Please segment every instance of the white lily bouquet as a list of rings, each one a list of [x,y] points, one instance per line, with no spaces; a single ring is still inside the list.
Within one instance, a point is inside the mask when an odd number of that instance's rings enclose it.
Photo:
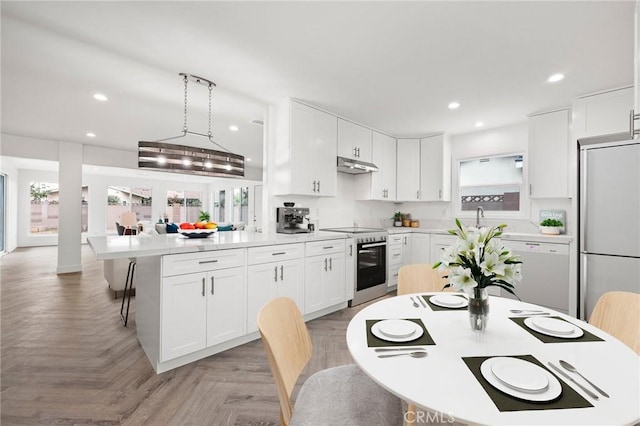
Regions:
[[[456,290],[463,290],[472,297],[474,293],[474,288],[482,289],[491,286],[497,286],[516,296],[513,287],[521,281],[521,261],[506,248],[501,246],[494,238],[500,236],[506,225],[502,224],[496,227],[483,228],[466,227],[456,218],[457,229],[447,231],[451,234],[459,236],[457,242],[445,250],[441,261],[432,266],[440,271],[447,271],[448,275],[443,276],[449,280],[444,288],[451,287]]]

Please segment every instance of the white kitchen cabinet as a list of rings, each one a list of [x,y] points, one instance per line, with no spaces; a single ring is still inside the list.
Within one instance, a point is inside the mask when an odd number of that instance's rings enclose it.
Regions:
[[[449,135],[443,134],[438,134],[420,140],[420,201],[451,201],[451,156],[450,139]]]
[[[397,139],[397,178],[396,201],[420,201],[420,139]]]
[[[432,234],[430,240],[430,263],[435,263],[441,261],[444,250],[455,243],[458,237],[454,235],[450,235]]]
[[[372,163],[378,167],[378,171],[364,174],[356,175],[355,179],[356,183],[356,187],[355,191],[357,199],[366,200],[377,200],[396,201],[396,139],[374,131],[372,141]]]
[[[206,348],[207,302],[205,289],[207,273],[196,273],[168,277],[164,278],[162,284],[162,291],[161,346],[160,361],[164,362],[202,349]]]
[[[402,234],[389,234],[387,241],[387,282],[388,288],[395,288],[397,285],[399,269],[404,265],[411,255],[411,233],[404,233]]]
[[[372,163],[372,130],[343,119],[338,118],[338,156],[362,161]]]
[[[345,274],[345,242],[336,240],[306,243],[305,272],[305,313],[309,314],[346,301]]]
[[[244,250],[235,249],[217,252],[199,253],[190,256],[184,254],[164,256],[163,261],[161,333],[161,345],[160,360],[164,362],[242,336],[246,333],[245,320],[246,281],[244,271]],[[177,275],[176,272],[189,267],[189,261],[191,270],[201,271],[194,273]],[[236,267],[225,267],[232,264]]]
[[[305,313],[303,300],[304,266],[303,257],[304,249],[303,244],[289,244],[285,245],[250,248],[248,252],[247,285],[247,332],[257,331],[256,321],[259,310],[269,301],[278,297],[288,297],[294,300],[303,314]]]
[[[430,238],[429,234],[417,233],[412,233],[409,238],[410,244],[410,259],[405,259],[405,264],[421,264],[430,263]]]
[[[574,100],[572,106],[572,140],[576,140],[580,138],[623,132],[629,132],[629,114],[634,104],[634,93],[633,86],[583,96]]]
[[[350,238],[345,241],[345,299],[348,301],[353,299],[355,292],[355,288],[356,272],[355,267],[356,255],[356,251],[357,247],[355,238]]]
[[[337,118],[338,117],[292,100],[282,106],[278,110],[275,147],[276,166],[273,173],[274,195],[288,195],[335,196],[337,188]]]
[[[567,109],[535,115],[529,117],[529,157],[528,162],[529,194],[530,198],[569,198],[569,174],[568,170],[569,148],[569,125],[570,115]]]

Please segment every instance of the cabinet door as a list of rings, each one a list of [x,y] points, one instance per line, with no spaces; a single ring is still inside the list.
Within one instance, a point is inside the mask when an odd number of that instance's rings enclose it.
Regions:
[[[429,234],[411,234],[411,258],[407,263],[415,264],[418,263],[430,263],[429,250]]]
[[[451,159],[450,136],[446,134],[440,134],[421,139],[420,146],[421,159],[420,174],[420,190],[421,200],[426,201],[451,201]]]
[[[418,201],[420,197],[419,187],[420,183],[420,139],[398,139],[397,144],[397,201]]]
[[[248,266],[247,271],[247,332],[249,333],[257,331],[257,315],[260,309],[269,301],[273,298],[273,293],[278,271],[278,266],[276,262],[270,263]]]
[[[328,268],[328,263],[327,256],[314,256],[305,258],[305,312],[309,313],[317,311],[325,307],[323,296],[323,277],[325,273],[325,268]]]
[[[348,121],[342,119],[338,119],[338,156],[355,159],[367,162],[371,162],[371,149],[372,130]]]
[[[290,119],[290,151],[291,155],[289,168],[291,168],[291,192],[296,194],[309,195],[316,195],[315,188],[313,181],[318,179],[314,174],[314,169],[311,165],[315,162],[314,156],[316,143],[314,135],[316,123],[316,110],[305,105],[294,102],[291,102]]]
[[[336,163],[337,153],[337,117],[317,110],[316,109],[314,119],[314,134],[311,146],[303,147],[309,150],[310,159],[302,166],[312,168],[314,177],[312,180],[317,180],[317,192],[312,195],[335,196],[337,191],[337,167]]]
[[[563,110],[529,117],[529,157],[528,161],[529,177],[529,193],[531,198],[542,198],[569,197],[568,183],[569,179],[568,173],[569,131],[569,110]]]
[[[354,238],[346,240],[345,267],[345,300],[352,300],[354,296],[355,290],[355,259],[356,243]]]
[[[239,267],[210,272],[207,277],[207,346],[215,345],[244,335],[246,317],[245,304],[246,298],[244,268]]]
[[[303,270],[304,264],[302,259],[296,259],[294,260],[290,260],[278,262],[278,278],[274,286],[274,292],[273,297],[288,297],[295,301],[301,311],[302,315],[306,313],[304,306],[302,293],[304,281],[304,275]]]
[[[378,172],[371,173],[371,194],[370,199],[385,200],[395,200],[396,194],[396,140],[386,135],[377,132],[373,132],[372,143],[372,163],[379,168]]]
[[[572,139],[577,139],[585,137],[602,135],[629,131],[629,114],[634,104],[634,87],[620,89],[588,96],[582,97],[574,101],[573,106],[572,133]]]
[[[325,307],[333,306],[334,305],[345,302],[345,258],[344,253],[330,255],[328,269],[323,278],[323,284]]]
[[[163,362],[206,348],[206,297],[205,290],[207,275],[203,273],[197,273],[167,277],[163,279],[162,284],[161,340],[161,351],[160,360]]]

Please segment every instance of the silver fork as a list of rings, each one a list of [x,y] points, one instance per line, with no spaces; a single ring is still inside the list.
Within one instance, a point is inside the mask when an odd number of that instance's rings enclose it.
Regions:
[[[419,308],[420,307],[418,303],[417,304],[416,300],[414,300],[413,296],[410,296],[411,301],[413,302],[413,306],[417,308]]]

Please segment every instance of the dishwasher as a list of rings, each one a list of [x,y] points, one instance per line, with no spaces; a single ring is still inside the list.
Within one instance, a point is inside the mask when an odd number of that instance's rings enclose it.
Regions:
[[[522,281],[515,286],[515,292],[522,301],[547,307],[568,314],[569,304],[569,244],[529,242],[502,239],[504,246],[510,249],[522,262],[521,268],[522,272]],[[501,290],[502,296],[516,299],[513,295]]]

